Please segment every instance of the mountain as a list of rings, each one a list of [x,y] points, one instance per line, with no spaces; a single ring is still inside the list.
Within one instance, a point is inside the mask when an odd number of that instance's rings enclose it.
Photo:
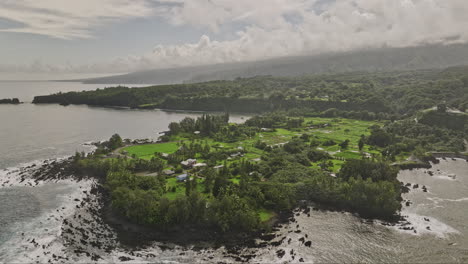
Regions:
[[[443,68],[461,65],[468,65],[468,44],[455,44],[451,45],[431,45],[415,47],[370,49],[340,53],[333,53],[311,56],[299,56],[278,58],[253,62],[232,63],[174,68],[149,70],[120,75],[96,78],[84,80],[85,83],[106,84],[165,84],[201,82],[215,80],[230,80],[240,77],[249,77],[261,75],[286,76],[296,76],[312,74],[364,71],[369,72],[401,70],[409,70]]]

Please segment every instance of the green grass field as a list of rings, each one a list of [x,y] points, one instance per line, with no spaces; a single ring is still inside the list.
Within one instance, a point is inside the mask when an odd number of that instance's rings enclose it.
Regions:
[[[173,200],[180,196],[185,196],[185,182],[178,182],[175,176],[166,179],[166,190],[170,190],[165,193],[163,197],[165,197],[170,200]],[[197,192],[201,194],[206,196],[204,193],[205,187],[203,183],[203,179],[197,179]],[[175,192],[171,192],[173,187],[177,188],[176,189]]]
[[[274,215],[275,214],[271,211],[269,211],[265,209],[262,209],[258,211],[258,212],[260,219],[261,222],[265,222],[271,219]]]
[[[277,128],[275,132],[259,132],[254,137],[248,138],[238,142],[229,143],[216,141],[210,138],[206,138],[198,139],[205,144],[210,145],[212,149],[227,150],[235,149],[241,146],[246,152],[244,158],[251,161],[262,156],[263,151],[254,147],[255,143],[260,140],[271,146],[287,143],[293,138],[305,134],[309,135],[310,141],[316,141],[319,145],[318,149],[326,151],[336,158],[332,160],[334,166],[329,168],[334,173],[338,172],[341,166],[345,162],[341,159],[359,159],[365,153],[361,153],[358,148],[358,142],[362,134],[366,136],[370,134],[369,126],[381,124],[378,122],[365,121],[341,118],[318,118],[306,117],[301,127],[292,129]],[[190,143],[190,134],[180,134],[171,138],[172,142],[153,144],[131,146],[123,149],[120,151],[127,151],[130,156],[134,155],[138,158],[150,160],[153,157],[155,152],[162,153],[174,153],[180,146],[182,142]],[[379,150],[366,145],[363,150],[367,153],[379,155]],[[337,145],[348,139],[350,141],[347,149],[342,149]],[[334,140],[337,144],[330,146],[323,146],[322,143],[329,140]],[[312,163],[310,167],[319,168],[318,163]],[[195,158],[200,162],[204,162],[198,154]],[[232,182],[238,184],[239,180],[233,177]],[[236,159],[226,161],[229,165],[236,160]],[[320,127],[325,124],[328,124],[324,127]],[[176,194],[167,194],[170,196]]]
[[[154,155],[155,152],[164,153],[169,153],[167,154],[174,153],[178,148],[178,144],[175,142],[169,142],[165,143],[150,144],[142,145],[137,145],[128,147],[121,150],[121,152],[126,151],[127,151],[130,156],[134,155],[138,158],[145,159],[150,159],[155,156]]]

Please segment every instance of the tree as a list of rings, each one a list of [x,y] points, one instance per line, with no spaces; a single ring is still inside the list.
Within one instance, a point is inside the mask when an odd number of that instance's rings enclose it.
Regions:
[[[109,140],[107,144],[107,146],[110,150],[114,150],[118,148],[123,146],[123,142],[121,136],[120,138],[119,134],[114,134]]]
[[[368,144],[377,146],[381,147],[385,147],[392,143],[393,139],[391,134],[388,133],[379,127],[376,127],[372,129],[371,134],[368,138]]]
[[[365,180],[369,178],[374,181],[388,181],[392,182],[396,181],[396,178],[398,173],[398,169],[389,165],[386,163],[381,161],[375,162],[371,160],[366,159],[358,160],[352,159],[348,159],[343,165],[340,170],[337,176],[345,180],[349,180],[351,177],[356,179],[361,178]]]
[[[180,127],[184,132],[188,132],[190,133],[194,131],[195,131],[195,120],[193,118],[187,117],[180,121]]]
[[[185,181],[185,192],[186,196],[190,196],[192,189],[192,181],[191,181],[189,176],[188,175]]]
[[[260,220],[258,215],[246,199],[244,199],[234,194],[229,195],[225,195],[220,199],[214,200],[211,207],[211,217],[217,226],[223,231],[231,231],[235,230],[244,231],[251,231],[257,229],[259,226]]]
[[[168,127],[170,131],[172,134],[176,134],[180,132],[181,131],[181,127],[179,123],[175,122],[171,122]]]
[[[441,113],[445,113],[447,111],[447,107],[445,103],[440,103],[442,104],[438,104],[437,107],[437,111]]]
[[[349,145],[349,141],[350,142],[347,138],[346,140],[339,144],[339,145],[341,148],[342,149],[347,149]]]
[[[312,162],[316,162],[322,160],[330,159],[331,158],[330,154],[324,151],[315,149],[312,149],[307,152],[307,156]]]
[[[359,150],[362,151],[363,148],[365,143],[365,136],[363,135],[362,134],[358,143]]]
[[[218,197],[224,188],[225,189],[228,185],[228,180],[226,176],[220,173],[217,176],[215,179],[213,187],[213,195],[216,197]]]
[[[310,136],[309,135],[304,133],[304,134],[301,135],[300,139],[301,139],[306,142],[308,142],[310,138]]]
[[[215,180],[217,175],[215,170],[211,167],[206,169],[201,172],[203,177],[204,177],[204,187],[205,185],[204,192],[207,193],[212,193]]]
[[[298,153],[304,150],[306,146],[305,145],[303,141],[296,138],[283,145],[285,151],[292,154],[297,153]]]

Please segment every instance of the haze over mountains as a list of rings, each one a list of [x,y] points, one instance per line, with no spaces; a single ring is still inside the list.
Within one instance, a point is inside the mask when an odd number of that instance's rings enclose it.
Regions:
[[[416,47],[398,48],[386,48],[363,50],[341,53],[326,54],[311,56],[300,56],[279,58],[260,61],[196,66],[140,71],[127,74],[89,79],[83,81],[87,83],[106,84],[168,84],[188,82],[200,82],[214,80],[234,79],[240,77],[250,77],[260,75],[287,76],[297,76],[311,74],[362,71],[374,72],[379,71],[388,71],[411,70],[435,68],[444,68],[452,66],[468,65],[468,44],[455,44],[451,45],[432,45]]]

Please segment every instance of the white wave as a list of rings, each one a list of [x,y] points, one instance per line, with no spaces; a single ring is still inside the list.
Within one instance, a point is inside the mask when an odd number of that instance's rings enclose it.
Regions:
[[[414,213],[407,212],[402,216],[405,217],[406,221],[393,226],[389,226],[389,228],[405,233],[413,235],[421,235],[425,234],[432,235],[444,239],[448,238],[450,234],[459,234],[460,232],[452,227],[444,223],[433,217],[421,215]],[[403,227],[410,228],[410,230],[404,230]]]
[[[36,169],[51,163],[52,162],[59,162],[63,160],[67,159],[71,156],[67,155],[58,158],[50,159],[35,160],[30,162],[21,163],[15,167],[11,167],[4,169],[0,171],[0,188],[5,187],[9,187],[32,186],[41,185],[45,183],[44,181],[37,181],[30,177],[31,173]]]
[[[442,174],[438,175],[434,175],[433,178],[443,180],[455,181],[456,179],[457,178],[450,175]]]
[[[11,167],[0,171],[0,188],[3,187],[26,186],[32,186],[36,185],[36,183],[33,179],[26,177],[28,175],[24,175],[24,180],[22,180],[21,169],[23,169],[30,166],[34,166],[37,167],[42,165],[46,160],[38,160],[30,162],[21,164],[16,167]]]
[[[464,202],[468,201],[468,197],[466,197],[455,199],[442,198],[436,197],[429,197],[427,199],[432,201],[437,204],[440,202],[445,202],[443,201],[450,202]]]
[[[45,263],[52,259],[52,255],[63,256],[66,248],[61,238],[63,220],[71,215],[75,212],[77,206],[86,195],[83,191],[89,191],[96,182],[92,180],[82,181],[78,182],[70,180],[60,181],[61,187],[56,188],[63,188],[64,194],[58,195],[59,205],[57,208],[52,208],[41,213],[41,215],[25,223],[17,223],[11,230],[14,235],[0,247],[1,262],[10,263],[29,263],[34,262]]]

